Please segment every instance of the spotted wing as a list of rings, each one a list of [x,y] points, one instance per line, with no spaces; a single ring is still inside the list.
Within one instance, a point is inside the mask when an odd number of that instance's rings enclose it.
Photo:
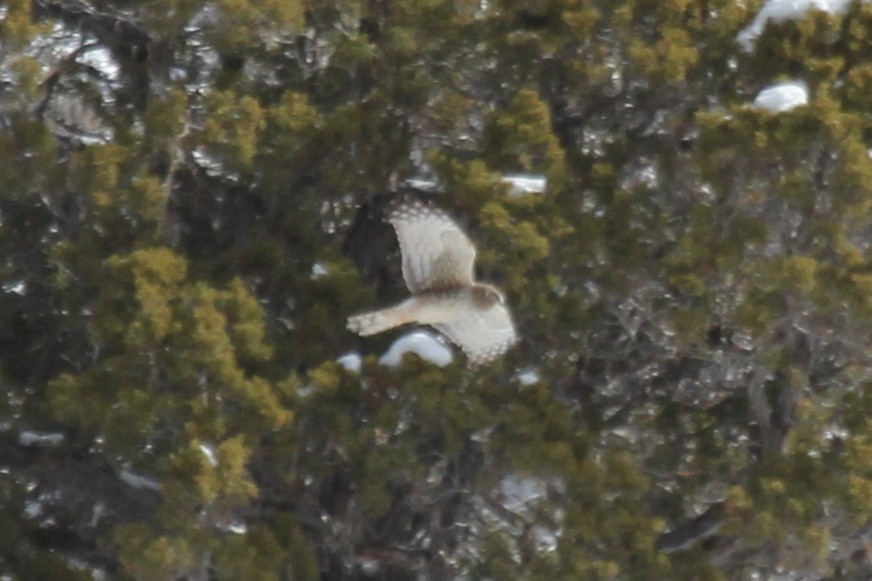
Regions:
[[[415,199],[408,199],[394,206],[389,215],[389,221],[395,228],[401,249],[403,277],[409,290],[415,295],[428,291],[472,286],[473,282],[473,271],[476,252],[474,245],[449,215],[437,208]]]
[[[491,361],[499,357],[517,342],[518,338],[509,312],[503,304],[497,303],[485,309],[470,309],[468,315],[458,319],[432,325],[452,342],[461,348],[468,357],[470,365],[480,365]]]

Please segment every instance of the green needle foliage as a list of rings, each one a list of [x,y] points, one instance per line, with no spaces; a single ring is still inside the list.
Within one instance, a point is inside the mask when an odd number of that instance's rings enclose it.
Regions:
[[[151,2],[9,1],[0,6],[0,547],[2,579],[287,580],[610,579],[865,579],[872,576],[872,259],[872,2],[770,22],[746,48],[736,40],[764,3],[729,0],[230,0]],[[459,351],[445,368],[409,353],[397,368],[378,361],[401,331],[361,339],[345,329],[346,316],[406,297],[395,236],[381,219],[391,198],[415,189],[458,218],[478,245],[478,275],[504,289],[522,341],[499,362],[469,369]],[[809,104],[778,114],[751,106],[761,88],[791,78],[807,83]],[[545,179],[544,191],[523,193],[504,178],[518,173]]]

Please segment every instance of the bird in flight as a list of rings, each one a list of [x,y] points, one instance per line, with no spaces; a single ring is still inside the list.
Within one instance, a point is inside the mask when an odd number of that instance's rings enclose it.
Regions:
[[[348,329],[362,336],[373,335],[402,325],[415,323],[431,326],[464,351],[471,365],[475,366],[491,362],[507,351],[518,339],[510,314],[500,291],[492,285],[475,281],[474,276],[475,247],[463,231],[448,214],[433,205],[413,197],[394,204],[388,214],[388,220],[395,229],[401,249],[403,278],[412,296],[398,305],[349,317],[347,323]]]

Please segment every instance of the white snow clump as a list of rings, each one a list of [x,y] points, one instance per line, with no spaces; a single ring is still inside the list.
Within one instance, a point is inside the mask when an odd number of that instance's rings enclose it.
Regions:
[[[828,14],[843,14],[850,4],[850,0],[769,0],[762,7],[753,21],[739,33],[736,40],[746,52],[752,52],[757,39],[761,34],[769,21],[778,22],[801,19],[809,12],[814,10],[824,12]]]
[[[801,81],[784,81],[786,82],[770,85],[761,91],[754,100],[753,108],[760,109],[774,113],[783,113],[804,105],[808,105],[808,87]]]
[[[349,352],[337,358],[337,363],[348,371],[354,373],[360,373],[362,364],[362,359],[360,354],[356,352]]]
[[[403,357],[406,353],[415,353],[423,359],[440,367],[445,367],[453,361],[452,351],[446,346],[432,333],[420,330],[403,335],[394,342],[389,349],[379,360],[380,365],[395,368],[401,364]]]
[[[765,110],[774,113],[782,113],[808,104],[808,89],[805,83],[801,81],[787,81],[771,85],[763,89],[757,96],[754,101],[753,106],[756,109]]]

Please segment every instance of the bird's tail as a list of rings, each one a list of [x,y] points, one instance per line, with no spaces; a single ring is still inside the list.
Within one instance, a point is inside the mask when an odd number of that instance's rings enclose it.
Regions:
[[[407,323],[412,322],[410,310],[403,304],[397,306],[385,309],[358,314],[348,318],[347,323],[347,328],[352,331],[362,336],[367,336],[376,334]]]

